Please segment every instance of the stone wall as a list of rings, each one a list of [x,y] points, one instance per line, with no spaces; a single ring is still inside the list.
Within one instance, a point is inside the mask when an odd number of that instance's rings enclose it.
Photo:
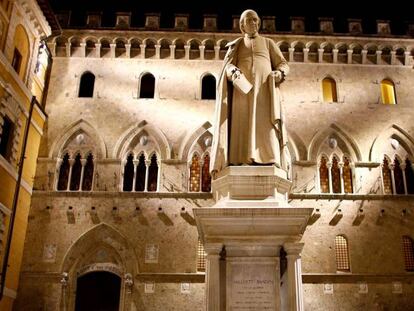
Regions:
[[[193,207],[214,205],[211,193],[188,193],[189,162],[201,136],[211,134],[215,100],[201,100],[201,79],[207,72],[219,77],[222,54],[217,52],[212,60],[194,59],[153,58],[103,57],[82,57],[83,51],[71,52],[72,57],[56,56],[54,60],[46,109],[49,116],[47,131],[42,144],[29,223],[17,310],[31,310],[34,305],[55,310],[65,302],[72,311],[77,276],[84,268],[94,264],[113,263],[123,279],[121,300],[125,310],[202,310],[204,303],[204,275],[196,272],[197,231],[192,214]],[[407,157],[412,161],[414,147],[412,115],[414,103],[412,56],[408,52],[400,62],[354,61],[335,62],[331,51],[323,51],[326,41],[338,46],[344,41],[348,49],[352,44],[367,48],[371,42],[381,50],[385,45],[410,51],[414,40],[406,39],[321,36],[271,35],[281,46],[287,41],[286,57],[290,59],[291,72],[282,87],[284,108],[290,143],[289,149],[292,160],[291,178],[293,182],[290,205],[316,208],[303,238],[305,245],[302,256],[305,308],[309,310],[333,309],[338,305],[340,310],[399,308],[410,306],[412,275],[404,270],[402,235],[414,237],[412,195],[383,195],[381,164],[384,155]],[[56,192],[58,163],[63,151],[79,133],[84,133],[95,142],[95,174],[92,192]],[[128,147],[142,131],[146,132],[159,156],[160,168],[159,193],[122,193],[122,169]],[[320,194],[318,164],[321,154],[349,155],[352,165],[353,194]],[[129,31],[130,37],[150,37],[161,40],[164,35],[170,40],[180,36],[184,42],[212,38],[219,48],[221,40],[231,41],[237,34],[137,32]],[[318,48],[332,57],[332,61],[294,61],[297,42],[318,43]],[[339,234],[349,239],[350,272],[337,272],[335,258],[335,238]],[[141,75],[146,72],[152,73],[156,79],[155,99],[138,99],[138,87]],[[85,71],[90,71],[96,76],[94,98],[78,98],[79,79]],[[391,79],[395,85],[397,105],[382,105],[380,84],[383,79]],[[337,86],[338,102],[331,103],[323,102],[322,81],[326,77],[334,78]],[[158,263],[145,262],[148,244],[158,245]],[[70,30],[63,33],[66,39],[76,34],[78,42],[86,43],[91,32]],[[102,30],[98,36],[115,43],[115,33]],[[144,293],[144,283],[156,283],[154,294]],[[191,283],[191,294],[181,294],[180,283]],[[132,273],[134,284],[130,289],[125,278],[126,273]],[[368,284],[368,294],[358,294],[360,284]],[[393,293],[393,282],[402,287],[402,293]],[[391,137],[399,142],[397,150],[390,147]],[[333,294],[324,293],[324,288],[333,283]],[[328,138],[335,138],[337,145],[333,148],[329,146]],[[68,272],[68,279],[60,284],[63,272]],[[39,279],[46,280],[38,286]]]

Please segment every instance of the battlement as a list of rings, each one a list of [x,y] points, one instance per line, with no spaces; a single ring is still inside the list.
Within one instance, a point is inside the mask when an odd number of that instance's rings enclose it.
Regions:
[[[240,32],[239,27],[239,15],[224,16],[220,16],[216,14],[204,14],[201,16],[177,13],[172,16],[165,15],[158,13],[146,13],[141,16],[136,16],[130,12],[120,12],[112,13],[116,16],[107,17],[103,18],[103,12],[88,12],[84,15],[72,16],[71,11],[60,11],[56,15],[62,28],[101,29],[121,29],[163,31],[204,32]],[[325,35],[373,36],[382,37],[406,37],[410,38],[414,37],[414,21],[409,21],[397,24],[390,20],[378,19],[369,23],[365,20],[352,18],[342,19],[337,19],[330,17],[318,17],[312,18],[300,16],[280,16],[264,15],[260,17],[262,21],[261,30],[262,33],[276,34],[281,33]]]

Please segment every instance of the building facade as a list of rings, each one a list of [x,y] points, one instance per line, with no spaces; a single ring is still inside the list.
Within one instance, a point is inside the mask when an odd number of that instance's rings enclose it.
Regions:
[[[72,310],[91,307],[88,303],[105,304],[115,310],[204,310],[205,259],[192,212],[192,208],[213,206],[214,202],[210,187],[209,162],[216,87],[228,42],[240,36],[236,18],[233,31],[217,31],[215,16],[205,16],[204,30],[188,30],[188,16],[177,14],[174,29],[159,29],[159,15],[147,15],[144,29],[131,29],[129,14],[118,14],[115,28],[100,28],[100,15],[89,15],[86,29],[64,29],[63,34],[48,41],[53,60],[46,110],[49,117],[39,153],[16,310]],[[360,21],[350,20],[347,34],[334,33],[332,20],[321,20],[319,33],[306,33],[302,19],[292,19],[292,32],[279,34],[274,28],[274,19],[267,17],[262,20],[262,33],[276,42],[290,64],[291,72],[282,86],[284,114],[289,140],[289,178],[294,182],[288,199],[292,207],[313,207],[314,211],[303,236],[302,271],[304,306],[306,310],[414,310],[413,292],[414,250],[413,204],[414,182],[413,70],[414,40],[411,36],[392,36],[387,22],[378,21],[378,35],[364,35]],[[282,264],[286,259],[283,251],[279,254]]]
[[[33,178],[35,174],[37,157],[46,117],[42,104],[46,77],[50,60],[47,53],[46,46],[42,41],[51,34],[51,29],[43,12],[36,1],[13,1],[6,0],[0,2],[0,155],[0,262],[1,266],[0,279],[0,310],[11,310],[13,303],[16,298],[21,266],[26,229],[33,190]]]

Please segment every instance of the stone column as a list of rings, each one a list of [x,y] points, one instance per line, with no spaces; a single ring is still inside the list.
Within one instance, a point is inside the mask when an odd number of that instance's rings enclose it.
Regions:
[[[337,63],[338,61],[338,54],[339,50],[338,49],[334,49],[332,50],[333,56],[333,63]]]
[[[284,244],[284,248],[287,254],[287,258],[288,264],[287,263],[288,283],[288,295],[287,299],[289,311],[304,311],[303,299],[301,267],[301,259],[300,254],[303,248],[304,243],[288,243],[290,242]]]
[[[352,57],[353,51],[352,49],[348,49],[347,52],[347,62],[348,64],[352,64]]]
[[[294,60],[294,50],[296,49],[292,48],[290,48],[288,49],[289,53],[289,62],[293,62]]]
[[[407,52],[404,52],[404,56],[405,56],[404,60],[404,64],[405,66],[409,66],[411,65],[409,60],[410,60],[411,53],[409,51],[405,51]]]
[[[190,59],[190,50],[191,46],[190,45],[186,45],[184,46],[185,52],[185,58],[186,60]]]
[[[155,57],[156,59],[160,59],[160,53],[161,45],[157,44],[155,46]]]
[[[144,59],[145,57],[145,51],[146,45],[144,44],[140,44],[141,53],[140,54],[140,58]]]
[[[324,49],[320,49],[322,48],[318,49],[318,62],[321,63],[323,62],[323,57]]]
[[[215,60],[219,60],[220,56],[219,57],[220,50],[220,46],[214,46],[215,56]]]
[[[82,42],[80,44],[81,53],[81,57],[85,57],[86,55],[86,43]]]
[[[220,243],[209,243],[205,244],[204,248],[207,255],[206,276],[206,280],[205,282],[206,286],[205,290],[206,304],[206,311],[220,311],[220,295],[221,290],[220,285],[220,253],[222,249],[223,245]]]
[[[126,54],[126,58],[130,58],[130,54],[131,44],[125,44]]]
[[[396,65],[396,51],[392,51],[390,52],[391,56],[390,64],[392,65]]]
[[[161,180],[160,182],[161,174],[161,161],[157,159],[157,164],[158,168],[157,173],[157,187],[156,192],[159,192],[160,188],[160,186]]]
[[[111,58],[115,58],[116,56],[116,45],[115,43],[111,43],[110,46],[110,56]]]
[[[304,63],[307,63],[309,61],[308,58],[309,48],[305,48],[303,49],[304,57]]]
[[[361,49],[362,59],[362,64],[367,64],[367,55],[368,51],[364,49],[362,51]]]
[[[80,191],[84,190],[82,188],[84,173],[85,166],[87,162],[87,159],[81,159],[81,174],[80,178],[79,191]]]
[[[172,45],[168,46],[170,47],[170,59],[175,59],[175,49],[176,45]]]
[[[64,44],[66,45],[66,57],[70,57],[71,55],[71,43],[67,42],[69,43]]]
[[[139,160],[135,160],[137,159],[133,160],[134,170],[133,179],[132,188],[132,192],[134,192],[135,191],[136,181],[137,167],[139,163]]]
[[[381,64],[381,56],[382,52],[381,50],[377,50],[376,53],[376,64]]]
[[[70,189],[71,180],[72,174],[72,169],[75,162],[75,159],[71,158],[73,159],[69,159],[69,164],[70,166],[68,176],[68,180],[67,189],[65,190],[69,191]]]
[[[329,193],[333,193],[332,176],[332,164],[333,163],[329,162],[327,164],[328,169],[329,183]]]
[[[95,43],[95,54],[96,52],[95,56],[98,58],[102,57],[101,56],[101,44],[99,43]]]
[[[148,179],[149,167],[151,163],[151,161],[149,160],[145,160],[146,167],[145,178],[144,188],[144,192],[148,192]]]
[[[199,47],[200,53],[200,60],[204,60],[205,56],[205,47],[204,45],[200,45]]]
[[[341,192],[342,194],[345,193],[344,185],[343,170],[344,163],[340,162],[342,163],[339,163],[340,175],[340,180]]]
[[[403,179],[404,189],[404,193],[407,194],[408,194],[407,184],[405,171],[406,167],[406,164],[403,162],[400,166],[400,168],[402,172]]]
[[[391,171],[391,181],[392,191],[395,196],[396,193],[395,179],[394,174],[394,164],[389,164],[389,168]]]

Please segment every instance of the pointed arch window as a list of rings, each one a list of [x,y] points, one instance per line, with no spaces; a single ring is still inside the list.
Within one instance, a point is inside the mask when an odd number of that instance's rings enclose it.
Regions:
[[[200,272],[204,272],[206,269],[206,255],[204,247],[202,243],[201,239],[198,239],[197,254],[197,271]]]
[[[81,172],[82,171],[81,156],[80,154],[77,154],[74,160],[74,164],[72,166],[71,174],[70,189],[71,191],[75,191],[79,190],[80,186]]]
[[[353,193],[352,170],[351,168],[349,159],[346,157],[344,157],[343,166],[343,174],[344,192],[347,193]]]
[[[63,158],[60,166],[58,183],[57,186],[57,190],[64,191],[62,190],[67,190],[68,184],[69,172],[70,168],[69,159],[69,155],[70,154],[66,153]]]
[[[348,242],[345,236],[341,235],[337,235],[335,239],[335,246],[336,262],[337,270],[339,271],[348,272],[350,271],[349,252],[348,246]]]
[[[190,170],[190,192],[196,192],[200,191],[200,164],[199,157],[195,152],[194,154],[191,161]]]
[[[85,191],[90,191],[92,188],[93,177],[94,169],[93,157],[92,153],[89,153],[87,157],[85,167],[84,165],[84,170],[82,184],[82,190]]]
[[[138,157],[136,160],[133,154],[129,154],[124,168],[124,172],[123,191],[134,191],[138,192],[147,191],[158,191],[159,169],[157,154],[155,152],[150,158],[150,160],[148,160],[143,152],[140,152]]]
[[[404,183],[403,176],[403,172],[400,166],[400,162],[396,157],[394,160],[394,169],[393,167],[394,174],[394,178],[395,188],[396,194],[405,194]]]
[[[333,156],[332,161],[331,173],[332,179],[332,192],[335,193],[341,193],[341,174],[339,165],[338,160],[336,156]]]
[[[202,94],[201,99],[209,100],[213,100],[216,99],[216,80],[214,76],[210,74],[206,74],[202,79]]]
[[[414,170],[413,165],[409,159],[406,159],[405,164],[405,174],[407,189],[407,193],[410,194],[414,194]]]
[[[124,168],[124,176],[123,187],[123,191],[132,191],[133,180],[134,176],[134,170],[133,155],[131,154],[129,154]]]
[[[210,158],[209,154],[206,154],[204,157],[202,169],[202,192],[210,192],[211,190],[211,181],[210,168],[209,170],[210,164]]]
[[[323,156],[324,157],[321,157],[319,169],[320,184],[320,188],[322,193],[329,193],[329,172],[327,164],[327,158]]]
[[[337,102],[337,88],[335,80],[331,78],[327,77],[322,80],[323,97],[323,101],[326,102]]]
[[[391,174],[391,170],[389,167],[389,162],[387,158],[385,156],[383,160],[382,170],[383,184],[384,194],[392,194],[393,192]]]
[[[86,73],[83,73],[80,80],[79,93],[79,97],[93,97],[94,90],[95,76],[93,73],[89,72],[84,72]]]
[[[390,80],[389,79],[385,79],[381,81],[381,95],[382,103],[385,104],[389,104],[393,105],[397,103],[396,100],[395,87],[394,83]]]
[[[158,185],[158,173],[159,169],[158,166],[156,153],[151,156],[151,161],[148,170],[148,186],[147,190],[151,192],[156,191],[157,191]]]
[[[408,236],[403,236],[403,250],[405,262],[405,270],[408,271],[414,271],[414,243],[412,239]]]
[[[70,157],[68,151],[63,157],[60,164],[59,170],[59,174],[57,184],[57,190],[60,191],[91,191],[93,183],[94,163],[94,158],[92,153],[89,153],[85,160],[80,153],[77,153],[74,159]]]
[[[340,159],[334,155],[329,163],[327,156],[322,156],[319,165],[319,169],[320,189],[321,193],[353,193],[353,172],[349,158],[350,157],[345,156],[342,158],[343,162],[339,162]]]
[[[146,73],[141,77],[139,93],[139,98],[154,98],[155,88],[155,77],[150,73]]]
[[[145,155],[143,154],[142,153],[139,157],[139,159],[136,171],[135,191],[145,191],[145,188],[146,172],[147,174],[146,170]]]

